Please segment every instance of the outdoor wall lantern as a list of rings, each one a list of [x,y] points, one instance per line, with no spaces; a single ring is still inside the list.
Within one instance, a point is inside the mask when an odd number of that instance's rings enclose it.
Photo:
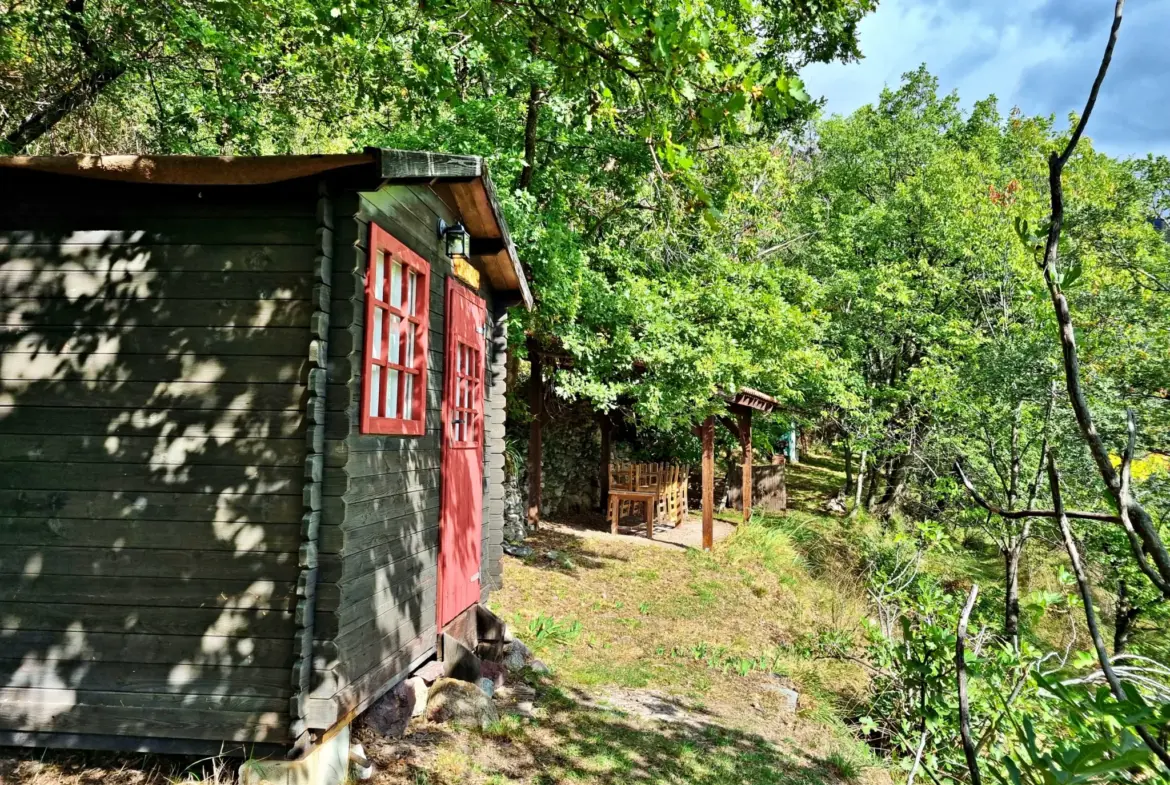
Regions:
[[[439,235],[444,238],[446,255],[452,259],[467,259],[470,254],[470,235],[461,222],[450,225],[446,224],[444,220],[439,218],[438,229]]]

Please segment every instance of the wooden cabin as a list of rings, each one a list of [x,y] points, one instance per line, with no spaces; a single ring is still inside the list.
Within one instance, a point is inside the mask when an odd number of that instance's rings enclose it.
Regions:
[[[197,752],[238,749],[258,757],[296,752],[343,725],[441,648],[442,633],[466,622],[501,577],[506,309],[531,303],[529,288],[480,158],[372,149],[356,155],[247,157],[0,157],[0,744]]]

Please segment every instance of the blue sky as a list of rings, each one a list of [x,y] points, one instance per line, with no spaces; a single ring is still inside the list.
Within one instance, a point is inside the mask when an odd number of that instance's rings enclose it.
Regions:
[[[957,90],[965,106],[994,92],[1003,112],[1017,105],[1027,114],[1056,114],[1059,119],[1082,109],[1105,44],[1113,10],[1113,0],[880,0],[878,10],[861,22],[859,37],[865,58],[858,63],[808,66],[802,73],[811,95],[826,97],[828,113],[848,113],[862,105],[875,102],[883,85],[897,86],[901,75],[923,63],[938,77],[942,91]],[[1111,68],[1087,132],[1098,148],[1117,156],[1143,156],[1148,152],[1170,155],[1170,0],[1128,0]]]

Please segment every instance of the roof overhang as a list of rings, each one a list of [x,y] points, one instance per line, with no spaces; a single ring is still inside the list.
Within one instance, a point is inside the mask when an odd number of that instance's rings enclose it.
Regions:
[[[473,241],[472,253],[481,259],[496,289],[516,292],[527,308],[533,308],[533,300],[526,276],[512,240],[483,158],[430,152],[368,148],[361,153],[341,154],[260,156],[166,156],[106,155],[28,156],[0,157],[0,171],[22,171],[130,183],[187,186],[234,186],[265,185],[326,174],[344,175],[351,181],[372,189],[386,183],[448,183]]]
[[[764,413],[771,413],[778,403],[774,397],[753,389],[744,387],[736,394],[729,397],[729,406],[738,407]]]

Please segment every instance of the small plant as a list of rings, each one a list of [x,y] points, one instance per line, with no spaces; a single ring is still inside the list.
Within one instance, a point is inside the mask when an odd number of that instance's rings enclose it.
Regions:
[[[561,621],[542,613],[530,620],[527,626],[527,634],[535,645],[567,645],[578,639],[581,633],[581,626],[579,621],[573,619]]]
[[[861,775],[861,766],[850,756],[838,751],[834,751],[827,756],[824,763],[837,778],[850,782],[857,781]]]
[[[515,741],[523,738],[526,734],[523,718],[517,715],[513,714],[505,716],[490,724],[481,731],[482,735],[488,738],[499,740]]]

